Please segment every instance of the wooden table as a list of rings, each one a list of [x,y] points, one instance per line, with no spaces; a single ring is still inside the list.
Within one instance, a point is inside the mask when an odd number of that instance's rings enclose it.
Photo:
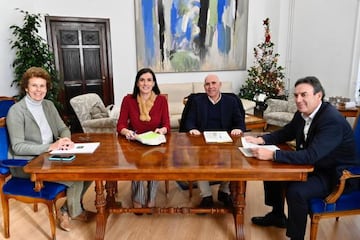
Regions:
[[[240,137],[233,138],[233,143],[223,144],[206,144],[202,136],[191,136],[184,133],[173,132],[167,135],[167,143],[157,146],[144,146],[137,142],[129,141],[114,134],[76,134],[71,138],[76,142],[101,142],[99,148],[92,154],[78,154],[73,162],[57,162],[48,160],[49,154],[45,153],[32,160],[23,170],[31,174],[31,179],[36,182],[36,189],[40,189],[44,180],[60,181],[65,180],[88,180],[95,181],[95,188],[96,194],[95,205],[97,210],[95,239],[104,239],[107,219],[109,213],[132,213],[136,212],[151,213],[232,213],[234,217],[236,239],[245,239],[243,226],[244,220],[246,181],[251,180],[278,180],[303,181],[307,179],[307,173],[313,170],[312,166],[291,165],[274,163],[270,161],[260,161],[250,158],[245,158],[237,147],[241,145]],[[233,209],[220,208],[204,209],[171,207],[167,208],[121,208],[115,201],[115,188],[117,180],[151,180],[171,180],[194,181],[200,180],[231,181],[231,191],[234,201]]]
[[[246,114],[245,121],[246,128],[247,130],[251,130],[258,129],[265,130],[267,125],[266,120],[260,117],[253,115]]]
[[[354,108],[350,108],[340,107],[338,106],[337,108],[340,113],[345,117],[356,117],[358,112],[359,108],[355,107]]]

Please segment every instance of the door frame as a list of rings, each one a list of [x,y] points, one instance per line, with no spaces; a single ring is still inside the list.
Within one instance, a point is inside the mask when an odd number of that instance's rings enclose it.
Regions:
[[[110,24],[110,19],[96,18],[73,17],[51,16],[45,16],[46,29],[47,35],[47,39],[50,50],[54,53],[55,59],[55,65],[58,72],[61,68],[60,63],[58,56],[58,49],[54,49],[54,42],[55,40],[52,35],[52,22],[74,23],[78,24],[85,23],[94,23],[103,24],[105,28],[105,44],[107,56],[106,59],[107,61],[104,66],[104,73],[107,80],[107,84],[103,85],[104,97],[103,101],[106,106],[114,103],[113,75],[112,64],[112,57],[111,53],[112,51],[111,47]],[[59,93],[61,103],[65,102],[63,90]],[[60,76],[61,83],[63,86],[63,76]]]

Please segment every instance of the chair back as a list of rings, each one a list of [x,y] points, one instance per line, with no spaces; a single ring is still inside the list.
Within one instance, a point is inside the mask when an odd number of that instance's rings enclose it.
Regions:
[[[6,126],[6,119],[7,118],[3,117],[1,118],[0,119],[0,162],[3,162],[7,160],[8,158],[8,152],[10,145],[9,137],[8,134]],[[2,195],[2,187],[5,181],[6,175],[7,177],[10,173],[10,169],[8,167],[0,165],[0,195]]]
[[[7,131],[5,124],[5,118],[1,118],[0,125],[0,161],[7,159],[8,157],[9,139]]]
[[[98,94],[94,93],[89,93],[85,94],[79,95],[70,99],[70,103],[79,121],[82,126],[84,121],[92,119],[91,113],[93,108],[97,106],[100,108],[106,109],[103,102]]]
[[[9,110],[11,106],[15,103],[15,99],[11,97],[5,97],[1,96],[0,99],[0,118],[5,117],[6,117]]]
[[[0,161],[6,159],[7,159],[8,155],[9,141],[9,139],[6,127],[6,117],[10,108],[14,103],[15,105],[15,99],[11,97],[0,96]]]
[[[353,129],[354,133],[356,147],[357,153],[358,158],[360,158],[360,127],[359,120],[360,114],[360,110],[358,110],[357,116],[355,120]]]

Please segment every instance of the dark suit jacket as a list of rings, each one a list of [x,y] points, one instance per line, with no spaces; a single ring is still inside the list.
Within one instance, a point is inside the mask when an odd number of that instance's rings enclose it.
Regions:
[[[198,93],[190,95],[183,111],[179,131],[182,132],[186,132],[192,129],[197,129],[202,132],[209,129],[206,129],[207,119],[207,105],[209,100],[206,93]],[[245,112],[242,104],[240,99],[236,95],[232,93],[222,93],[221,101],[217,104],[221,104],[221,120],[222,130],[229,131],[233,129],[240,129],[245,132]]]
[[[319,110],[316,114],[309,128],[307,140],[304,142],[304,137],[303,130],[305,122],[300,113],[296,112],[291,122],[286,125],[281,129],[270,134],[262,136],[267,144],[276,144],[296,139],[296,147],[297,151],[276,151],[276,162],[299,164],[309,164],[314,165],[316,171],[320,171],[333,175],[336,179],[345,166],[359,165],[360,160],[356,156],[356,150],[353,131],[350,125],[337,109],[327,102],[323,102]]]

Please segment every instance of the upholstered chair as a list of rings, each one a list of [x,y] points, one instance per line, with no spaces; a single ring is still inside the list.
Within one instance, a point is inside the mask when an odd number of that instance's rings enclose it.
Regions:
[[[92,93],[86,93],[88,94],[79,95],[70,99],[70,103],[80,123],[84,133],[111,133],[116,132],[117,118],[110,117],[110,111],[109,107],[105,107],[103,102],[98,94]]]
[[[267,107],[263,114],[263,117],[266,121],[268,125],[273,125],[277,126],[282,127],[288,123],[290,122],[294,115],[294,114],[297,110],[293,97],[289,97],[289,99],[287,100],[273,99],[267,99],[266,101]]]
[[[8,155],[7,150],[8,146],[6,137],[7,135],[7,131],[5,127],[6,123],[6,117],[9,110],[11,106],[15,103],[15,99],[11,97],[4,96],[0,96],[0,160],[7,159]],[[2,196],[2,188],[5,182],[5,180],[10,174],[10,170],[8,167],[0,165],[0,196]],[[1,152],[1,148],[4,148],[3,152],[2,150]]]
[[[5,123],[5,117],[0,119],[0,179],[2,211],[3,213],[4,235],[5,239],[10,237],[10,210],[9,199],[14,199],[26,203],[32,203],[34,207],[34,211],[37,211],[37,204],[42,203],[47,205],[51,231],[51,239],[56,240],[56,201],[61,198],[66,196],[66,186],[62,184],[53,182],[44,182],[42,190],[38,192],[34,190],[35,183],[26,178],[8,177],[10,173],[9,168],[22,167],[27,164],[28,160],[18,159],[8,159],[8,150],[10,143]]]
[[[311,220],[310,236],[310,240],[316,240],[318,226],[320,219],[325,218],[336,218],[336,221],[338,221],[340,216],[346,216],[351,215],[360,214],[360,191],[359,187],[360,175],[360,166],[355,166],[344,169],[342,172],[342,176],[340,177],[338,186],[334,190],[331,194],[324,199],[320,198],[315,198],[310,200],[310,212],[309,212]],[[360,158],[360,134],[359,111],[354,125],[354,132],[356,144],[356,148]],[[346,186],[349,182],[354,185],[352,187],[358,190],[347,192],[346,190]],[[358,181],[356,182],[350,182],[352,181]]]

